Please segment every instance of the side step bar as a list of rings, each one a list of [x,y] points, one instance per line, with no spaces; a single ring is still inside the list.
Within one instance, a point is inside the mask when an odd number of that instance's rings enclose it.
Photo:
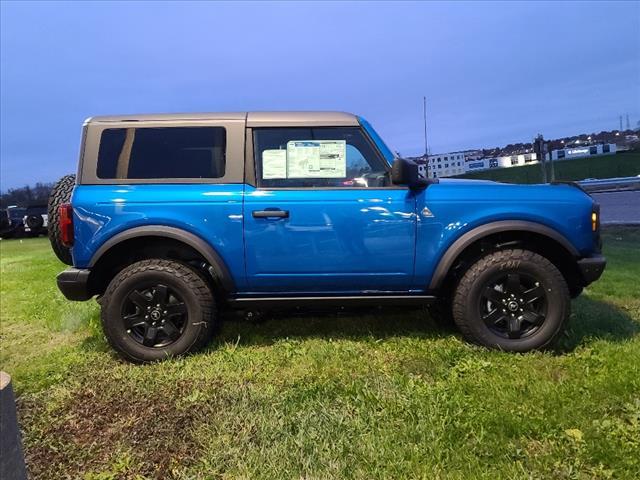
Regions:
[[[265,308],[298,307],[336,307],[367,306],[406,305],[424,305],[435,301],[437,297],[429,295],[364,295],[360,296],[316,296],[294,297],[267,297],[233,298],[228,299],[228,303],[234,308],[242,309],[247,308],[256,309]]]

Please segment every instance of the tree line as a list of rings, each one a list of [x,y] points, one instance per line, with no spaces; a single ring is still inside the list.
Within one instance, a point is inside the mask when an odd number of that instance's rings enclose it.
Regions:
[[[49,195],[55,183],[36,183],[35,186],[27,186],[9,189],[5,192],[0,193],[0,207],[4,208],[15,205],[20,206],[26,206],[38,204],[47,204]]]

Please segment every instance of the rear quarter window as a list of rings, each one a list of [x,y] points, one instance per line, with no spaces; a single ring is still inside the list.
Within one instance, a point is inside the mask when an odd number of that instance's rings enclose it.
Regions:
[[[222,127],[185,127],[139,128],[106,128],[101,134],[96,174],[99,179],[151,179],[174,178],[195,179],[220,178],[224,176],[226,165],[226,130]]]

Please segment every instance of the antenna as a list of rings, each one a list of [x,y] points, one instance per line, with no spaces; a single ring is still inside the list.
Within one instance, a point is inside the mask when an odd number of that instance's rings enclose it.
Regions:
[[[425,159],[428,159],[428,152],[427,131],[427,107],[426,96],[424,96],[423,99],[423,109],[424,127],[424,131],[425,153]]]

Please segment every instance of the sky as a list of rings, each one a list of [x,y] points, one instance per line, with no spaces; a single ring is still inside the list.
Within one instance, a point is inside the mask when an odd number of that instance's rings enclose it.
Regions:
[[[391,148],[406,156],[424,153],[422,98],[427,96],[429,149],[433,153],[530,141],[538,132],[550,138],[619,128],[619,115],[629,114],[633,127],[640,119],[640,2],[513,2],[337,3],[105,2],[37,3],[1,1],[0,12],[0,190],[53,180],[76,170],[82,123],[86,117],[104,114],[268,110],[341,110],[367,117]]]

